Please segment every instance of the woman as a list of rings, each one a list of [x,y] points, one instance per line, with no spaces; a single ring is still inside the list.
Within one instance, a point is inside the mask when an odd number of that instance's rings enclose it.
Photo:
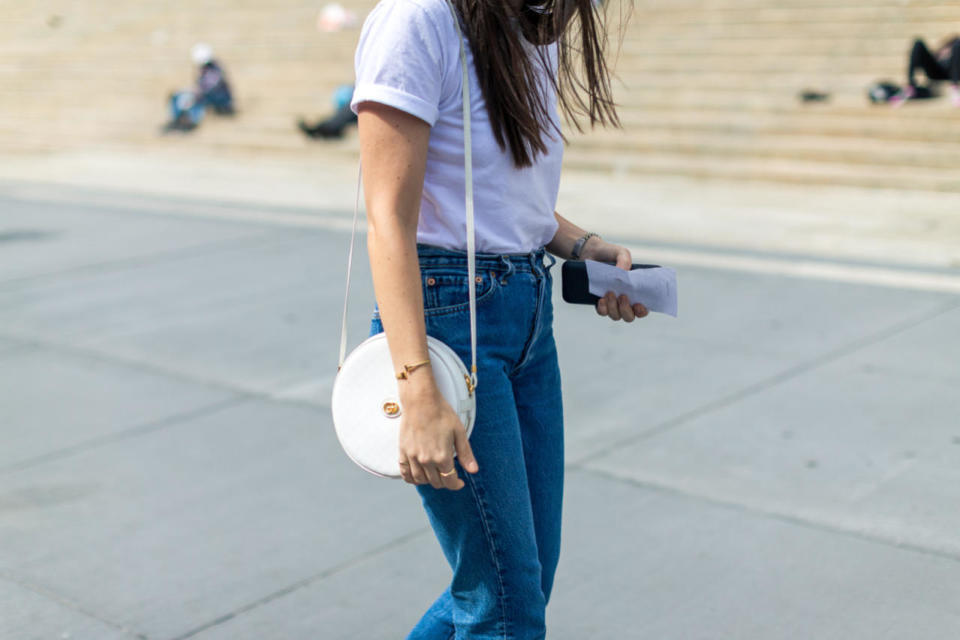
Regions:
[[[918,86],[916,80],[916,73],[921,70],[929,81],[949,80],[951,84],[950,90],[952,103],[956,107],[960,107],[960,36],[952,36],[945,39],[933,54],[921,39],[916,39],[912,48],[908,64],[907,79],[907,86],[890,101],[894,106],[898,106],[917,95]]]
[[[557,102],[568,112],[584,112],[592,123],[617,124],[602,52],[604,38],[589,0],[570,0],[563,10],[551,0],[536,6],[519,5],[520,0],[453,0],[467,42],[470,73],[474,198],[476,209],[477,281],[467,283],[460,42],[448,0],[382,0],[365,21],[356,56],[356,85],[351,107],[357,112],[368,219],[368,245],[377,303],[371,332],[386,331],[395,370],[410,372],[399,384],[403,408],[399,456],[404,480],[416,485],[433,528],[453,571],[452,581],[408,636],[412,639],[544,638],[545,611],[559,554],[562,482],[564,467],[560,380],[552,329],[550,255],[610,262],[628,270],[631,252],[591,234],[555,213],[562,152]],[[477,419],[469,442],[457,415],[440,394],[427,361],[426,334],[440,338],[469,363],[468,285],[477,287],[478,362]],[[597,305],[598,315],[628,322],[648,314],[644,307],[608,293]],[[574,75],[573,47],[581,51],[578,75]],[[568,23],[579,27],[575,44]]]

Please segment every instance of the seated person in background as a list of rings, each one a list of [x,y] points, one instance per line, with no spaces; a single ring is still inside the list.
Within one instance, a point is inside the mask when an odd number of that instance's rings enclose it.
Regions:
[[[191,56],[198,69],[198,76],[195,89],[176,92],[170,95],[169,102],[171,120],[164,126],[164,131],[190,131],[197,127],[202,120],[207,106],[216,113],[222,115],[231,115],[235,113],[231,91],[222,68],[214,59],[211,47],[203,43],[198,43],[191,49]]]
[[[218,115],[234,115],[234,108],[232,94],[223,69],[213,57],[213,52],[210,46],[203,43],[199,43],[192,48],[191,54],[194,62],[199,67],[199,73],[197,81],[197,91],[202,102],[213,109]]]
[[[914,43],[909,60],[907,76],[907,86],[890,101],[895,107],[917,95],[918,85],[916,81],[916,74],[918,70],[923,72],[928,81],[950,80],[951,84],[950,91],[953,106],[960,107],[960,36],[953,35],[943,41],[933,54],[919,38]]]
[[[357,122],[357,115],[351,110],[350,105],[354,89],[353,85],[341,85],[334,93],[333,100],[335,112],[332,116],[313,125],[309,125],[302,119],[298,122],[298,126],[309,138],[341,138],[346,127]]]

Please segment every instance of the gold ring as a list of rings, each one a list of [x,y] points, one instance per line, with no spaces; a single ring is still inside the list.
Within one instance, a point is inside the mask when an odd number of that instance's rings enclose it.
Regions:
[[[400,466],[409,466],[409,462],[405,461],[399,461],[398,464]]]
[[[441,476],[446,477],[450,476],[456,473],[456,468],[454,467],[450,471],[443,473],[445,472],[439,472]]]

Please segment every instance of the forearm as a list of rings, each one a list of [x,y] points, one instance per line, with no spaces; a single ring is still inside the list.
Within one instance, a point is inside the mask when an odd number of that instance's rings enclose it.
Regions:
[[[591,260],[612,264],[621,269],[630,270],[632,263],[631,251],[625,247],[607,242],[595,235],[591,235],[580,247],[578,260]],[[558,222],[558,228],[551,242],[546,245],[546,249],[551,253],[563,259],[569,260],[573,258],[572,253],[577,241],[588,232],[555,212],[554,214]],[[635,318],[647,316],[648,310],[640,303],[630,304],[625,294],[618,299],[613,292],[609,292],[599,299],[596,306],[598,314],[609,317],[613,320],[624,320],[631,323]]]
[[[631,254],[625,247],[605,241],[599,235],[591,234],[589,238],[580,246],[578,260],[591,260],[610,263],[624,269],[630,269],[631,261]],[[545,248],[551,253],[565,260],[574,259],[572,253],[577,242],[586,235],[587,231],[555,212],[555,216],[558,222],[558,228],[553,238]]]
[[[430,360],[427,346],[420,272],[416,249],[415,231],[406,230],[399,224],[369,225],[367,240],[374,286],[380,317],[387,339],[395,371],[401,371],[405,365]],[[432,391],[435,384],[431,368],[427,366],[417,369],[401,386],[401,395],[406,396]]]
[[[558,222],[558,228],[553,238],[550,243],[546,245],[546,250],[558,257],[567,260],[572,259],[572,251],[577,240],[585,235],[588,232],[555,212],[554,215]]]

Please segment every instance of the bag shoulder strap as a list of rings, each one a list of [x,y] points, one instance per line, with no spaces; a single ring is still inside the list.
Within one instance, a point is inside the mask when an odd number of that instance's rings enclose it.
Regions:
[[[466,238],[468,258],[469,315],[471,343],[470,390],[471,394],[477,385],[477,339],[476,316],[476,286],[474,202],[472,168],[471,105],[469,79],[469,72],[466,55],[466,49],[458,15],[451,2],[448,0],[460,47],[460,56],[462,76],[462,99],[465,183]],[[362,167],[358,171],[357,189],[347,265],[346,288],[342,315],[338,370],[342,367],[346,356],[347,334],[347,316],[352,266],[361,190]]]

